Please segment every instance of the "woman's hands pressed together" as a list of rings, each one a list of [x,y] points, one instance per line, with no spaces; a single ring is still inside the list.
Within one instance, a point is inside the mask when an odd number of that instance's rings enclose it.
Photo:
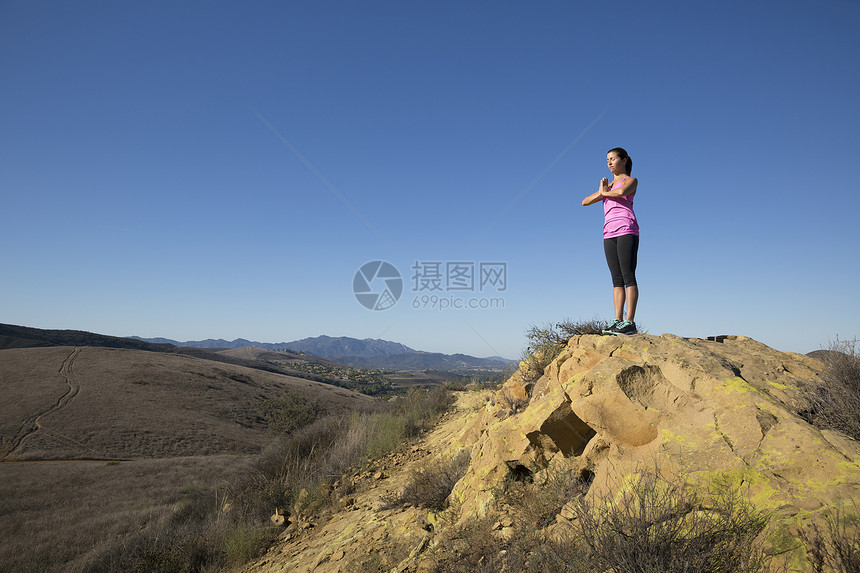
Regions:
[[[608,181],[608,178],[605,177],[601,179],[598,193],[602,196],[605,196],[610,189]]]

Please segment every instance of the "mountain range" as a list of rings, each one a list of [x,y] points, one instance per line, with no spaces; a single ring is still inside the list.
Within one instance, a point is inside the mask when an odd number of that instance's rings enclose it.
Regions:
[[[107,347],[177,353],[270,370],[275,367],[266,362],[249,361],[212,351],[217,350],[251,347],[274,351],[290,350],[297,353],[303,353],[356,368],[393,370],[484,371],[503,371],[518,362],[497,356],[482,358],[461,354],[448,354],[418,351],[400,343],[378,339],[358,339],[347,337],[318,336],[289,342],[269,343],[239,339],[228,341],[221,339],[212,339],[182,342],[166,338],[116,337],[75,330],[48,330],[5,324],[0,324],[0,349],[54,346],[58,345]]]
[[[179,341],[163,338],[153,338],[129,337],[133,339],[156,344],[168,344],[181,347],[202,348],[230,348],[255,347],[270,350],[288,350],[310,354],[353,367],[373,369],[408,370],[428,369],[441,370],[466,370],[470,369],[501,370],[517,361],[496,357],[480,358],[462,354],[452,354],[434,353],[416,350],[400,343],[378,339],[359,339],[347,337],[332,337],[323,335],[289,342],[269,343],[248,340],[240,338],[230,341],[222,339],[209,339],[197,341]]]

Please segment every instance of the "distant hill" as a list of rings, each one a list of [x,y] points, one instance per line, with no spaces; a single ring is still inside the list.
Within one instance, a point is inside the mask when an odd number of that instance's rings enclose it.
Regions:
[[[43,348],[55,346],[89,346],[103,348],[120,348],[128,350],[142,350],[172,354],[179,354],[269,372],[324,382],[331,382],[320,377],[290,368],[285,364],[291,358],[298,358],[298,354],[282,353],[278,357],[280,361],[263,360],[243,352],[239,355],[217,351],[210,347],[200,347],[178,346],[176,341],[159,338],[150,340],[134,337],[126,338],[93,333],[80,330],[47,330],[7,324],[0,324],[0,351],[16,348]]]
[[[0,414],[0,443],[6,444],[8,459],[77,459],[82,458],[125,459],[255,452],[266,442],[267,422],[260,409],[262,403],[289,393],[302,399],[318,401],[329,413],[378,409],[379,400],[344,388],[293,376],[177,354],[91,346],[55,346],[49,347],[4,349],[0,353],[3,375],[0,379],[0,392],[8,402]]]
[[[400,343],[378,339],[359,339],[347,337],[330,337],[325,335],[288,342],[268,343],[239,339],[228,341],[221,339],[212,339],[181,342],[163,338],[151,338],[147,339],[136,337],[132,339],[154,343],[168,343],[179,347],[202,348],[231,348],[254,347],[270,350],[289,350],[306,353],[357,368],[399,370],[445,370],[449,371],[468,370],[503,370],[508,366],[518,362],[498,357],[480,358],[462,354],[449,355],[415,350]]]
[[[367,358],[355,356],[338,356],[335,361],[359,368],[395,370],[435,370],[450,371],[473,370],[503,370],[508,366],[517,364],[517,362],[496,357],[488,358],[477,358],[469,355],[459,354],[448,355],[439,353],[415,352],[402,354],[378,356]]]
[[[266,343],[248,340],[241,338],[230,341],[222,339],[208,339],[196,341],[185,341],[183,342],[165,338],[143,338],[136,336],[130,336],[129,339],[144,341],[154,343],[169,344],[174,346],[194,348],[215,349],[253,347],[262,348],[268,350],[282,350],[287,349],[287,343]]]
[[[319,336],[312,338],[306,338],[288,343],[288,348],[295,351],[305,352],[334,360],[338,360],[334,357],[348,357],[371,358],[383,356],[415,353],[419,352],[400,343],[377,339],[358,339],[347,337],[339,337]]]
[[[49,330],[5,324],[0,324],[0,349],[44,347],[59,346],[94,346],[110,348],[120,348],[163,352],[172,350],[171,345],[160,341],[118,337],[96,334],[84,331],[72,330]]]
[[[356,356],[365,358],[395,354],[413,353],[418,352],[400,343],[377,339],[358,339],[347,337],[330,337],[325,335],[288,342],[270,343],[249,340],[241,338],[230,341],[222,339],[210,339],[195,341],[179,341],[163,338],[144,338],[133,336],[128,338],[153,343],[169,344],[176,346],[199,348],[216,348],[220,349],[233,348],[254,347],[269,350],[283,350],[287,349],[299,352],[304,352],[325,358],[330,358],[336,356]]]

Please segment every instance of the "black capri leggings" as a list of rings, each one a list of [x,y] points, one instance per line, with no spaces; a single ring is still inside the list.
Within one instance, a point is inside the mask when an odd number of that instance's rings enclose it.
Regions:
[[[624,235],[617,237],[604,239],[604,247],[606,259],[612,276],[613,287],[628,287],[637,285],[635,274],[637,263],[639,240],[639,235]]]

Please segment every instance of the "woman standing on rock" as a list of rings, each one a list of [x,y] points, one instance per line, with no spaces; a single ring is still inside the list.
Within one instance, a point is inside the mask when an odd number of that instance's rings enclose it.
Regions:
[[[605,255],[612,276],[615,319],[604,334],[636,334],[637,330],[634,320],[639,293],[635,275],[639,241],[639,227],[633,208],[633,201],[639,180],[630,176],[632,169],[632,160],[623,148],[617,147],[607,152],[607,164],[614,177],[611,184],[606,177],[601,179],[598,191],[582,200],[582,205],[586,206],[602,202],[604,210],[605,220],[603,233]],[[626,319],[623,314],[626,301]]]

